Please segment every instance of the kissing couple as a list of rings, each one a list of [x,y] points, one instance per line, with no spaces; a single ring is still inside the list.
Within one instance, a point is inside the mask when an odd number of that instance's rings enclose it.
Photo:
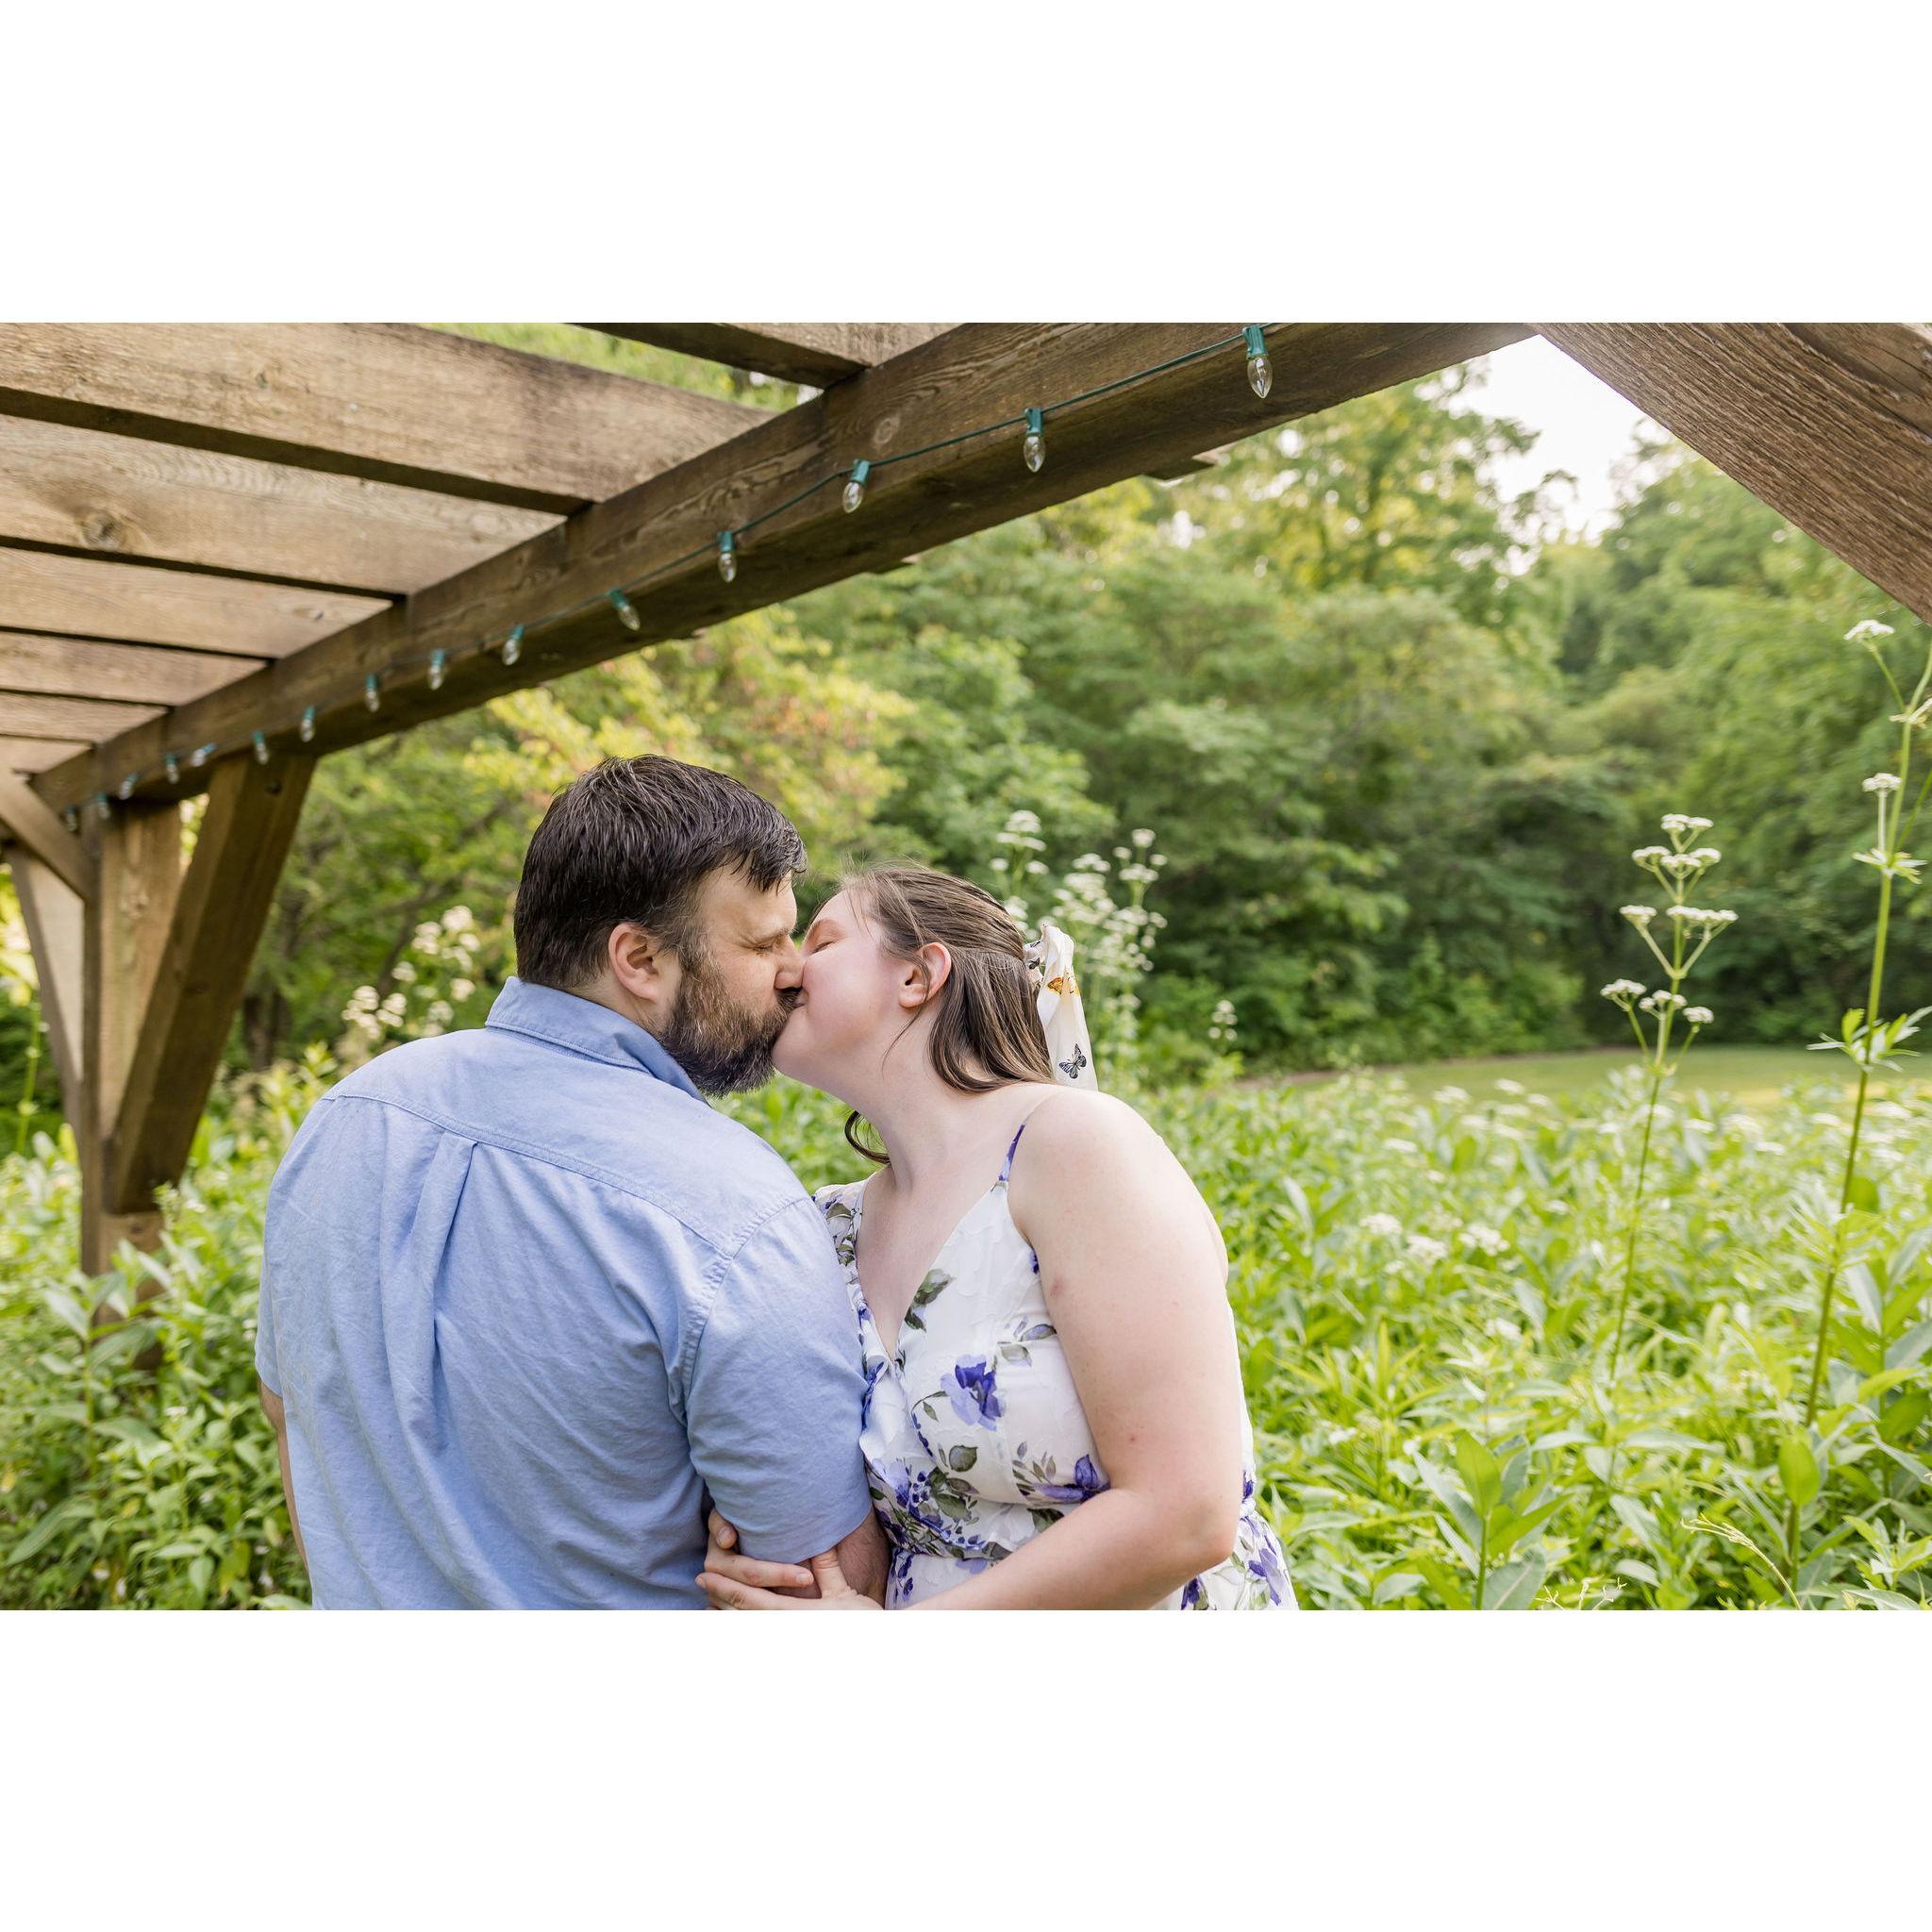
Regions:
[[[795,941],[803,842],[783,814],[732,777],[658,756],[606,761],[556,797],[528,844],[513,910],[517,965],[483,1025],[389,1050],[326,1092],[292,1141],[269,1194],[256,1363],[317,1607],[858,1609],[1293,1607],[1282,1548],[1260,1515],[1220,1232],[1190,1177],[1136,1111],[1096,1089],[1067,938],[1049,924],[1032,947],[1000,903],[974,884],[918,866],[882,866],[848,878]],[[858,1178],[808,1194],[774,1149],[703,1098],[756,1088],[775,1070],[842,1100]]]

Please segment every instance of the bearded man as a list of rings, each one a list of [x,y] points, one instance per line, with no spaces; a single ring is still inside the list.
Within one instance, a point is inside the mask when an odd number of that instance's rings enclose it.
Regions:
[[[701,1098],[759,1085],[800,984],[793,883],[807,858],[796,829],[770,804],[728,776],[661,757],[607,761],[555,798],[528,845],[513,913],[518,966],[480,1028],[418,1041],[381,1055],[324,1095],[292,1142],[269,1192],[256,1362],[316,1605],[324,1607],[701,1607],[708,1500],[736,1526],[745,1556],[793,1565],[836,1548],[844,1574],[878,1594],[884,1557],[858,1452],[864,1381],[853,1315],[820,1210],[774,1150]]]

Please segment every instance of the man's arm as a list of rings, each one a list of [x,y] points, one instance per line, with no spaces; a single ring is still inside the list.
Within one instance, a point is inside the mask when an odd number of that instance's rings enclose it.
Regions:
[[[258,1385],[261,1404],[275,1430],[280,1471],[291,1530],[306,1571],[307,1561],[295,1504],[291,1474],[284,1403],[258,1374]]]

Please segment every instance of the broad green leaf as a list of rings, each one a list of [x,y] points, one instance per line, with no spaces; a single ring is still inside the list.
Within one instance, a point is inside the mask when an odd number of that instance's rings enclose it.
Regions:
[[[1795,1433],[1785,1437],[1778,1449],[1778,1468],[1786,1494],[1796,1507],[1802,1509],[1818,1494],[1821,1482],[1820,1474],[1810,1444],[1804,1435]]]
[[[1546,1561],[1539,1551],[1530,1550],[1488,1576],[1484,1587],[1483,1608],[1493,1610],[1528,1609],[1546,1574]]]
[[[1932,1344],[1932,1320],[1914,1326],[1890,1345],[1885,1354],[1888,1367],[1904,1367],[1916,1363]]]
[[[1487,1515],[1496,1507],[1502,1497],[1502,1471],[1493,1454],[1470,1434],[1459,1433],[1454,1444],[1455,1459],[1478,1515]]]

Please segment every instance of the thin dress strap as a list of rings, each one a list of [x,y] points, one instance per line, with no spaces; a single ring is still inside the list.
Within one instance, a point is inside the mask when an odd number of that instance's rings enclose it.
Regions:
[[[1009,1181],[1014,1158],[1021,1137],[1033,1115],[1045,1102],[1037,1103],[1021,1123],[1008,1147],[999,1178],[999,1184],[1004,1185]]]

